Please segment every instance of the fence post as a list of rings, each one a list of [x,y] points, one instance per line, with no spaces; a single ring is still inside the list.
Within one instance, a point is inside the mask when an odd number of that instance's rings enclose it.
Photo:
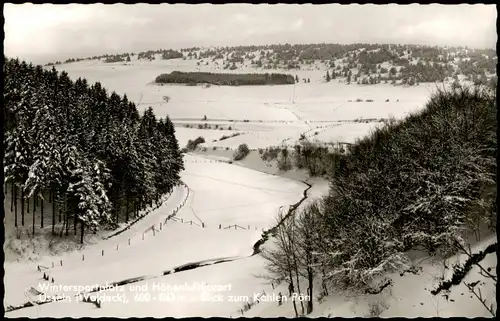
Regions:
[[[183,223],[183,218],[181,218],[181,223]]]
[[[248,225],[248,231],[250,229],[250,225]]]
[[[219,224],[219,229],[221,229],[221,224]]]
[[[152,226],[153,236],[155,236],[155,232],[154,225]]]
[[[120,249],[119,248],[119,245],[117,243],[116,250]]]
[[[190,225],[192,225],[192,219],[190,222]]]
[[[53,269],[55,265],[53,261],[52,263],[52,267]]]
[[[60,260],[60,265],[63,266],[63,262],[64,261]]]
[[[104,250],[102,250],[102,256],[104,256]]]
[[[128,245],[130,245],[130,237],[128,240]]]
[[[205,226],[203,222],[202,221],[202,226],[204,229]]]
[[[82,255],[82,261],[84,261],[84,255]]]
[[[142,240],[144,240],[144,231],[142,235]]]
[[[162,222],[160,222],[160,230],[162,230]]]

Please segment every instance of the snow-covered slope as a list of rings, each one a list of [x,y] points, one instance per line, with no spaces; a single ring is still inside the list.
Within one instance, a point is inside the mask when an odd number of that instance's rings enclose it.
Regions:
[[[182,178],[189,188],[189,198],[173,220],[164,221],[165,217],[171,214],[172,208],[162,207],[152,213],[148,222],[155,224],[155,232],[148,230],[143,239],[143,229],[130,228],[133,235],[117,236],[116,240],[125,241],[113,243],[113,238],[109,239],[106,247],[94,246],[83,251],[59,257],[52,257],[43,265],[50,266],[52,260],[57,266],[43,271],[55,280],[54,285],[99,285],[147,275],[159,277],[161,282],[174,282],[178,276],[174,274],[164,281],[161,276],[164,272],[189,263],[231,257],[249,257],[253,252],[253,245],[260,237],[262,230],[272,226],[275,221],[274,217],[280,207],[286,207],[300,200],[306,185],[296,181],[258,172],[239,166],[222,163],[201,163],[202,157],[186,155],[186,169],[182,174]],[[6,291],[5,306],[20,304],[26,302],[25,289],[31,287],[42,291],[39,285],[43,272],[37,272],[35,264],[11,264],[6,270]],[[67,302],[45,304],[41,307],[51,316],[59,315],[61,306],[67,306]],[[92,312],[78,312],[82,305],[65,314],[75,316],[92,315]],[[110,315],[121,315],[129,308],[115,306]],[[12,315],[31,315],[30,308],[12,312]],[[200,280],[208,280],[207,275],[202,272],[204,268],[200,268]],[[69,289],[65,292],[67,296],[76,294],[75,289]],[[252,272],[254,267],[249,267],[247,278],[253,279]],[[157,312],[162,315],[170,315],[166,306],[165,309]],[[190,309],[186,308],[179,316],[189,314]],[[56,291],[44,290],[47,295],[56,294]],[[158,222],[162,222],[161,230]],[[59,266],[63,259],[63,267]]]

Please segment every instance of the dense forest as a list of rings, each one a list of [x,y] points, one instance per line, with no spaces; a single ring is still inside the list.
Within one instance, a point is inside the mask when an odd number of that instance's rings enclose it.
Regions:
[[[174,72],[159,75],[156,79],[155,82],[159,84],[166,83],[174,83],[193,84],[206,83],[218,85],[238,86],[239,85],[270,85],[293,84],[295,83],[295,79],[292,75],[278,74],[273,73],[271,74],[226,74],[202,72],[186,72],[172,71]]]
[[[496,95],[489,89],[457,87],[448,91],[439,91],[432,96],[423,110],[415,113],[400,121],[390,121],[370,135],[347,147],[347,152],[332,154],[333,158],[325,161],[331,183],[329,195],[297,212],[274,232],[277,244],[276,248],[263,253],[268,263],[269,278],[276,282],[287,280],[294,287],[300,286],[299,279],[306,279],[311,296],[315,277],[321,279],[323,295],[328,295],[328,288],[361,288],[368,292],[377,290],[379,284],[376,278],[390,271],[402,273],[412,270],[408,250],[419,250],[437,257],[453,254],[466,247],[467,235],[475,235],[476,242],[481,239],[481,234],[494,233],[497,222],[497,167],[496,163],[497,145]],[[307,144],[297,149],[295,162],[300,162],[302,166],[316,169],[318,160],[327,156],[327,150],[310,148]],[[307,305],[307,312],[312,311],[312,300]]]
[[[33,234],[36,207],[40,205],[42,212],[40,228],[44,227],[43,207],[44,195],[48,194],[52,204],[52,217],[48,218],[48,225],[52,225],[52,234],[57,221],[63,220],[63,229],[58,233],[68,235],[69,229],[74,229],[75,236],[79,227],[82,242],[86,230],[94,231],[99,228],[114,228],[120,217],[127,221],[140,210],[155,202],[179,183],[179,174],[183,169],[183,162],[176,138],[173,124],[169,118],[157,119],[150,106],[141,117],[135,105],[124,96],[120,96],[114,92],[109,93],[98,82],[90,86],[85,79],[71,80],[66,72],[58,73],[53,67],[51,71],[16,59],[6,58],[4,66],[4,125],[5,130],[4,149],[5,180],[13,198],[11,210],[15,218],[15,226],[24,226],[30,205],[26,200],[32,197]]]

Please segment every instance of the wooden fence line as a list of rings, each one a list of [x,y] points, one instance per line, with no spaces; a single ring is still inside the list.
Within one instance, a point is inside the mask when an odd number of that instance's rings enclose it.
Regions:
[[[193,224],[199,227],[205,228],[206,226],[204,222],[200,224],[192,220],[186,221],[182,218],[174,217],[178,212],[185,204],[189,196],[189,188],[188,188],[186,196],[183,201],[182,205],[178,205],[166,219],[162,223],[161,221],[159,229],[156,228],[156,224],[154,224],[143,231],[142,236],[142,240],[144,240],[145,236],[148,232],[152,231],[154,236],[157,231],[161,231],[163,229],[163,225],[166,225],[168,220],[172,220],[177,222]],[[248,225],[248,229],[236,224],[225,226],[224,229],[231,229],[233,226],[235,230],[239,228],[245,230],[250,230],[251,226],[252,225]],[[40,271],[43,269],[47,270],[51,268],[40,265],[37,265],[37,270]],[[100,257],[105,255],[104,249],[102,248]],[[82,254],[81,260],[85,262],[85,256],[86,255]],[[120,249],[119,244],[116,244],[116,248],[117,252]],[[128,238],[128,245],[131,245],[131,238]],[[63,267],[63,260],[60,260],[60,266]],[[55,268],[55,262],[52,262],[52,268]],[[223,225],[219,224],[219,229],[221,229]],[[188,187],[184,183],[179,184]],[[255,230],[257,230],[257,226],[255,226]]]

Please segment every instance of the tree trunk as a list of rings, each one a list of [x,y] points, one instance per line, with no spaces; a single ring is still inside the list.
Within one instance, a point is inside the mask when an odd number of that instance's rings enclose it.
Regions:
[[[328,288],[326,287],[325,278],[326,275],[325,270],[326,269],[322,268],[322,287],[324,294],[324,295],[328,296],[329,295],[328,291]]]
[[[70,227],[69,216],[67,210],[67,209],[66,207],[65,214],[65,236],[68,236],[69,234],[69,225]]]
[[[28,215],[30,211],[30,207],[29,204],[30,206],[29,196],[27,199],[27,208],[26,212]]]
[[[34,197],[33,200],[33,206],[32,217],[33,223],[32,221],[33,236],[35,233],[35,207],[36,209],[35,204],[35,198],[37,197]],[[29,205],[29,201],[28,199],[28,203]]]
[[[297,286],[297,294],[299,295],[301,294],[299,278],[298,263],[298,261],[295,252],[296,247],[295,246],[293,236],[289,234],[288,237],[290,244],[290,251],[292,254],[293,261],[293,265],[292,267],[295,271],[296,280]],[[302,300],[300,301],[302,314],[303,316],[305,311],[304,309],[304,305]],[[292,231],[288,232],[291,233],[295,233]]]
[[[55,205],[54,198],[52,195],[52,235],[54,235],[55,231],[55,214],[56,216],[55,209]]]
[[[43,228],[43,216],[44,210],[43,212],[44,208],[43,199],[41,199],[41,228]],[[42,196],[43,198],[43,193]]]
[[[68,202],[66,194],[65,197],[65,202],[64,213],[65,219],[64,217],[65,223],[65,236],[68,236],[69,234],[69,224],[68,207]]]
[[[76,237],[77,233],[77,222],[78,214],[77,216],[75,212],[74,217],[74,234]]]
[[[66,202],[65,211],[65,228],[66,226],[65,236],[68,236],[69,234],[69,227],[70,225],[68,211],[68,205]]]
[[[128,222],[129,218],[129,200],[127,196],[126,198],[126,222]]]
[[[59,211],[58,220],[60,224],[62,219],[61,215],[62,217],[61,212],[61,204],[59,204]],[[61,201],[61,196],[59,192],[58,193],[58,200]]]
[[[83,244],[84,236],[84,231],[85,225],[83,221],[81,221],[81,236],[80,243]]]
[[[14,196],[15,187],[14,183],[11,183],[11,207],[10,211],[13,212],[14,210],[13,205],[14,207]]]
[[[308,294],[309,298],[307,306],[307,314],[308,314],[312,313],[313,309],[313,271],[311,267],[309,267],[307,268],[308,272],[309,288]]]
[[[17,214],[17,186],[14,186],[14,204],[15,220],[15,227],[19,226],[18,225]]]
[[[65,214],[66,203],[64,203],[64,213],[62,214],[63,218],[63,223],[62,228],[60,232],[60,233],[61,238],[63,234],[66,227],[66,212]],[[61,206],[60,211],[59,210],[61,216],[61,212],[63,208],[63,206]]]
[[[25,202],[24,197],[24,188],[21,188],[21,219],[22,223],[21,221],[22,226],[24,226],[24,200]]]
[[[59,223],[61,223],[62,210],[63,206],[62,205],[64,204],[60,204],[59,207]],[[62,236],[62,232],[63,230],[61,230],[60,236]],[[63,228],[64,230],[64,221],[63,223]]]
[[[293,286],[294,288],[293,281],[291,267],[289,266],[289,274],[290,282],[292,289],[293,292]],[[299,317],[298,312],[295,300],[292,300],[295,313],[296,317]]]
[[[294,261],[296,278],[297,288],[298,295],[302,294],[301,293],[299,279],[299,274],[296,260],[295,259],[295,253],[294,255]],[[305,311],[304,309],[304,305],[302,300],[300,301],[302,314],[303,316]]]

